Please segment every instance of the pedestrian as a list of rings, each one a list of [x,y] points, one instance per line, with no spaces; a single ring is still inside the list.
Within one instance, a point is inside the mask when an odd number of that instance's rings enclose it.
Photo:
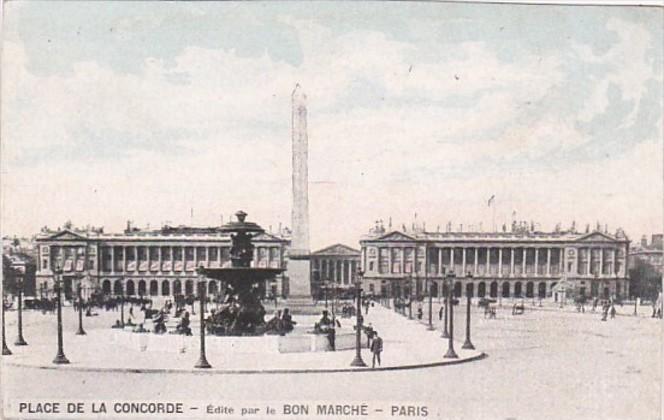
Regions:
[[[614,305],[611,305],[610,314],[611,319],[614,319],[616,315],[616,310]]]
[[[439,310],[439,321],[441,321],[443,317],[444,309],[444,305],[441,305],[440,309]]]
[[[419,320],[422,320],[423,316],[423,310],[421,306],[418,306],[417,312],[417,316]]]
[[[372,323],[369,323],[367,327],[365,327],[365,331],[367,338],[367,348],[371,348],[371,342],[375,333],[373,328]]]
[[[375,367],[377,361],[379,366],[381,365],[381,361],[380,354],[383,350],[383,342],[382,338],[378,335],[378,331],[374,331],[374,337],[371,346],[371,351],[373,355],[372,362],[372,368],[376,368]]]

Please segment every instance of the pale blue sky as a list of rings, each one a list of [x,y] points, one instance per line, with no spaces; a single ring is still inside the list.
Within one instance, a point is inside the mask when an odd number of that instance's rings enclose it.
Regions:
[[[46,224],[56,226],[67,219],[120,229],[128,218],[139,224],[189,223],[190,207],[195,207],[195,224],[211,224],[242,206],[264,225],[289,222],[290,141],[289,94],[296,82],[302,83],[309,97],[312,246],[338,241],[354,243],[376,218],[408,222],[416,211],[431,227],[448,222],[489,226],[484,200],[495,193],[500,224],[516,210],[519,218],[539,220],[546,229],[557,223],[608,223],[612,229],[623,225],[632,238],[662,227],[662,8],[486,5],[384,2],[185,3],[143,2],[30,2],[8,2],[5,12],[3,79],[3,224],[6,232],[29,233]],[[228,182],[243,182],[242,191]]]

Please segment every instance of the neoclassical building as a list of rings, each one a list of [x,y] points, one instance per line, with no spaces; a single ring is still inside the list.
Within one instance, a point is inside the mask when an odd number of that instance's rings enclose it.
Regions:
[[[598,230],[579,233],[571,231],[546,233],[521,229],[508,232],[427,232],[422,229],[407,231],[387,231],[377,227],[361,240],[361,261],[366,284],[384,296],[398,296],[410,293],[424,296],[426,288],[430,286],[433,296],[441,296],[448,286],[444,280],[447,273],[454,272],[453,290],[456,296],[486,297],[527,297],[556,298],[559,287],[572,288],[565,295],[584,295],[588,297],[622,297],[628,295],[628,279],[626,273],[626,260],[629,250],[629,241],[621,229],[614,235]]]
[[[321,285],[325,282],[331,282],[343,287],[351,288],[357,277],[357,272],[360,266],[360,251],[349,246],[341,244],[335,244],[314,252],[310,254],[311,279],[312,295],[319,298],[322,296]]]
[[[195,290],[196,268],[202,265],[206,267],[220,267],[230,263],[230,237],[217,228],[167,227],[157,230],[126,229],[122,234],[108,234],[99,229],[78,230],[67,229],[56,232],[44,231],[36,238],[38,267],[36,277],[37,289],[53,290],[54,269],[58,263],[62,269],[65,294],[70,297],[78,280],[86,290],[95,289],[110,294],[124,294],[134,296],[173,296],[177,294],[191,294]],[[286,268],[289,239],[265,232],[255,237],[253,241],[255,247],[254,264],[261,267]],[[265,285],[266,293],[281,293],[286,282],[284,276],[279,276],[276,281]],[[219,282],[208,280],[208,291],[212,294],[219,290]]]

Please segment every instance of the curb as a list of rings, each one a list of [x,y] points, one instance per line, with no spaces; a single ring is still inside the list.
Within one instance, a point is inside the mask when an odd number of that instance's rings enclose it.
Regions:
[[[243,375],[258,374],[293,374],[339,373],[356,372],[372,372],[385,371],[408,370],[456,365],[481,360],[489,356],[482,352],[477,355],[462,359],[455,359],[429,363],[373,368],[368,367],[360,368],[305,369],[276,369],[254,370],[249,369],[207,370],[164,369],[162,368],[153,369],[123,368],[103,368],[68,366],[64,367],[47,365],[40,366],[30,365],[12,362],[5,362],[4,365],[34,369],[47,370],[61,370],[66,371],[110,373],[159,374],[165,373],[172,374],[184,374],[188,373],[199,374],[239,374]]]

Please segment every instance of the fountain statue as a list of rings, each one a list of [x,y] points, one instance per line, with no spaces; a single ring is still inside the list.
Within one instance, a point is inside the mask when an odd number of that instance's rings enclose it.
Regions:
[[[236,214],[237,221],[232,221],[221,227],[221,231],[230,233],[232,244],[230,252],[231,266],[219,268],[199,268],[199,274],[211,279],[220,280],[225,286],[225,300],[220,309],[211,314],[205,324],[208,332],[218,335],[259,335],[269,332],[270,328],[266,328],[264,317],[266,312],[261,302],[259,284],[273,278],[285,270],[281,268],[268,268],[252,267],[251,263],[253,259],[254,249],[252,242],[253,237],[264,232],[258,224],[246,221],[247,213],[239,210]]]

